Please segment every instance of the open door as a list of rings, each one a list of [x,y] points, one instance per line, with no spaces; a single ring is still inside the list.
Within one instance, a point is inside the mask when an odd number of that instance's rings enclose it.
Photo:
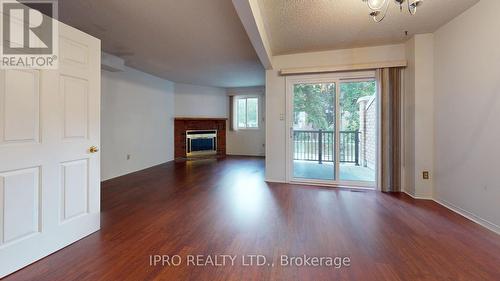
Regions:
[[[60,23],[59,30],[59,70],[0,70],[0,277],[5,276],[78,240],[100,229],[100,165],[98,149],[100,138],[100,40]]]

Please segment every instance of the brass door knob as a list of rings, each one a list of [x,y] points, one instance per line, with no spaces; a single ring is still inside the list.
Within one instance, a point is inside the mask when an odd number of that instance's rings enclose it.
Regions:
[[[91,153],[95,153],[99,151],[99,150],[96,146],[92,146],[89,148],[89,152]]]

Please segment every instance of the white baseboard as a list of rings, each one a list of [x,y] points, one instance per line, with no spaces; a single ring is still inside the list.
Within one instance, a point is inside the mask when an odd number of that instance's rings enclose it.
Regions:
[[[405,190],[402,191],[402,192],[408,195],[414,199],[423,200],[430,200],[434,201],[434,199],[430,196],[415,194],[415,195]]]
[[[265,178],[266,183],[267,182],[274,183],[286,183],[286,181],[282,180],[278,180],[267,178]]]
[[[444,200],[440,200],[434,199],[432,200],[441,205],[462,216],[488,229],[500,235],[500,226],[481,218],[474,214],[466,210],[448,202]]]
[[[226,155],[233,156],[241,156],[258,157],[265,157],[265,154],[259,153],[254,153],[256,154],[252,153],[226,153]]]
[[[468,219],[500,235],[500,226],[481,218],[474,214],[444,200],[438,200],[434,198],[426,196],[414,195],[404,189],[402,192],[408,195],[414,199],[421,200],[429,200],[433,201],[442,206]]]
[[[166,161],[158,163],[152,163],[145,165],[147,166],[137,168],[133,168],[126,171],[123,171],[117,174],[111,175],[113,176],[103,177],[101,178],[100,182],[102,182],[114,179],[120,177],[128,175],[134,173],[138,172],[161,165],[174,161],[174,159],[173,158]]]

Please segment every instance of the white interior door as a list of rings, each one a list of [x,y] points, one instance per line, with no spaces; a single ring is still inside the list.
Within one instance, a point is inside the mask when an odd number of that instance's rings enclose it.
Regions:
[[[100,132],[100,40],[60,23],[59,30],[59,70],[0,70],[0,278],[13,272],[100,229],[100,174],[99,153],[89,151],[90,146],[99,146]]]

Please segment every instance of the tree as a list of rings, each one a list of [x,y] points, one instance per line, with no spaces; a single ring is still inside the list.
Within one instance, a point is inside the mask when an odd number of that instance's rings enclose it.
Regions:
[[[375,95],[376,91],[376,85],[375,81],[371,81],[367,82],[360,82],[340,83],[340,90],[341,94],[340,99],[340,105],[342,110],[341,114],[346,117],[341,120],[346,121],[346,124],[342,124],[344,129],[350,131],[356,131],[360,130],[360,125],[359,106],[356,102],[362,97]]]
[[[335,83],[318,83],[314,84],[296,84],[294,87],[294,113],[304,112],[308,115],[306,122],[311,125],[315,130],[333,130],[335,126]],[[376,85],[374,81],[366,82],[348,82],[340,84],[340,95],[341,115],[345,123],[342,127],[347,130],[355,131],[360,129],[359,118],[359,110],[357,102],[360,97],[375,95]],[[297,115],[294,117],[297,119]]]
[[[294,113],[305,112],[307,115],[307,123],[312,125],[314,129],[330,130],[334,128],[334,106],[335,84],[331,83],[326,83],[322,84],[297,84],[294,88]]]

